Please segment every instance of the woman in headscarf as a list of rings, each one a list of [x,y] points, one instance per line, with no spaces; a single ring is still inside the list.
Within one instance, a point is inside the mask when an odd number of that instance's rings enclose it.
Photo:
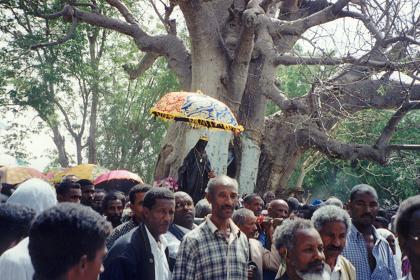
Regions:
[[[57,203],[56,194],[52,186],[51,186],[46,182],[40,179],[32,178],[19,185],[6,202],[7,203],[11,203],[24,205],[30,207],[36,211],[36,214],[40,214],[44,210],[53,206]],[[29,239],[27,236],[14,247],[6,251],[0,258],[0,271],[2,280],[32,280],[34,271],[29,255],[28,248]]]

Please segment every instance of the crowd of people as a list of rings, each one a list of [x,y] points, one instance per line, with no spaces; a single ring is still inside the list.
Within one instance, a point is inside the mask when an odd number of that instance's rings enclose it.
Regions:
[[[333,197],[315,201],[310,205],[305,205],[293,196],[283,200],[270,191],[261,196],[255,193],[240,195],[237,180],[224,175],[216,176],[210,179],[200,198],[194,190],[190,193],[182,191],[174,192],[164,187],[153,187],[146,184],[137,185],[131,188],[128,194],[116,191],[108,192],[96,188],[91,181],[71,176],[66,176],[54,187],[42,180],[33,178],[21,183],[5,202],[0,204],[0,280],[50,280],[54,279],[81,280],[89,279],[118,280],[144,279],[149,280],[221,280],[225,279],[234,280],[256,279],[263,280],[314,280],[321,279],[344,280],[420,280],[420,195],[413,196],[402,202],[396,211],[382,211],[377,193],[373,187],[362,183],[353,187],[346,202]]]

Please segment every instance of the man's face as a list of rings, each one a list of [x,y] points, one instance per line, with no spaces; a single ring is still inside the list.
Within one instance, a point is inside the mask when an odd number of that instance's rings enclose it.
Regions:
[[[107,207],[106,207],[104,215],[106,216],[108,221],[109,221],[114,225],[112,226],[118,225],[121,221],[123,210],[124,207],[122,201],[118,199],[114,200],[112,200],[108,201]]]
[[[86,185],[81,187],[82,191],[81,202],[82,204],[88,206],[92,206],[95,191],[94,190],[94,185]]]
[[[295,235],[294,246],[293,250],[288,251],[286,257],[287,265],[290,266],[290,269],[295,271],[297,275],[304,279],[303,275],[318,275],[322,276],[324,269],[324,261],[323,244],[320,236],[318,232],[314,229],[305,229],[301,230],[298,230]]]
[[[289,209],[288,205],[285,201],[281,200],[273,200],[270,204],[268,208],[268,215],[273,218],[280,218],[284,219],[288,218],[289,214]]]
[[[411,264],[420,264],[420,210],[416,210],[412,215],[410,220],[410,224],[409,235],[407,239],[399,237],[399,241],[404,252],[409,259]]]
[[[77,280],[81,279],[82,280],[97,280],[100,272],[104,271],[103,270],[102,262],[106,254],[106,249],[105,244],[102,248],[97,251],[95,257],[91,260],[87,260],[83,275],[80,275],[80,277],[77,277]]]
[[[238,193],[236,189],[228,186],[219,185],[215,187],[214,194],[208,194],[207,198],[212,206],[212,214],[222,220],[228,220],[233,214],[234,208],[238,201]]]
[[[252,211],[253,211],[255,216],[260,216],[261,214],[261,212],[264,206],[264,203],[261,197],[258,196],[258,197],[253,198],[250,202],[245,204],[244,207]]]
[[[320,233],[324,248],[325,257],[328,259],[333,257],[336,258],[340,255],[346,244],[346,236],[347,232],[345,224],[342,222],[337,221],[333,221],[325,224],[319,233]]]
[[[193,201],[190,197],[186,195],[181,195],[183,196],[176,196],[175,199],[175,212],[174,223],[178,225],[185,226],[183,227],[191,226],[194,220],[195,214],[195,209]]]
[[[101,212],[102,206],[102,202],[105,196],[105,193],[103,192],[95,192],[93,196],[92,209],[93,207],[96,211]]]
[[[135,200],[134,204],[130,204],[130,207],[135,218],[137,222],[141,222],[143,219],[143,205],[144,197],[146,193],[144,192],[137,192],[135,195]]]
[[[363,193],[357,193],[355,196],[353,201],[350,201],[348,205],[349,209],[350,215],[354,224],[359,224],[365,226],[372,225],[378,212],[379,206],[377,199],[374,195],[369,192]]]
[[[240,230],[249,238],[254,238],[257,231],[256,216],[246,217],[244,224],[240,225],[239,226]]]
[[[175,210],[175,200],[167,199],[157,199],[154,206],[150,209],[146,207],[143,208],[144,220],[147,225],[150,232],[154,237],[156,237],[167,232],[171,223],[173,222]]]
[[[394,256],[396,253],[396,248],[395,239],[393,235],[391,235],[386,238],[386,239],[390,247],[393,254]]]
[[[60,196],[60,202],[67,202],[80,203],[82,195],[81,189],[79,188],[70,188],[68,192]]]

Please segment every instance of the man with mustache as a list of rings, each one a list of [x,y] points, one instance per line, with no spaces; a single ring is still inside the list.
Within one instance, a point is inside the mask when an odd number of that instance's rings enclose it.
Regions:
[[[386,240],[378,234],[373,224],[379,208],[377,192],[373,187],[365,184],[361,184],[353,187],[350,194],[350,200],[348,203],[348,210],[352,220],[352,224],[349,235],[347,237],[346,245],[342,254],[355,266],[357,279],[370,280],[393,280],[397,278],[392,252]]]
[[[211,179],[208,184],[207,198],[212,207],[212,213],[206,217],[205,221],[186,235],[180,245],[173,273],[173,280],[219,280],[223,279],[236,280],[242,280],[247,279],[248,273],[247,262],[248,264],[249,248],[247,238],[232,221],[231,218],[238,199],[238,184],[236,180],[223,175]]]
[[[351,221],[347,212],[336,206],[332,205],[328,205],[322,207],[315,211],[311,219],[315,227],[320,234],[324,246],[325,262],[325,266],[331,276],[330,280],[356,280],[356,274],[354,266],[347,259],[340,255],[344,248],[346,243],[346,238],[351,226]]]
[[[325,268],[324,259],[323,244],[320,235],[314,227],[311,221],[298,218],[294,218],[293,220],[287,219],[279,226],[276,229],[273,236],[273,241],[281,257],[285,260],[286,266],[286,272],[281,265],[279,271],[276,277],[277,280],[322,280],[329,279],[329,274]]]
[[[101,280],[112,280],[116,279],[121,280],[143,279],[152,280],[167,280],[171,279],[171,275],[168,262],[168,251],[165,239],[163,235],[167,232],[170,225],[173,221],[175,208],[174,194],[166,188],[153,188],[148,191],[144,197],[143,206],[143,223],[118,239],[109,252],[104,262],[105,271],[101,275]]]

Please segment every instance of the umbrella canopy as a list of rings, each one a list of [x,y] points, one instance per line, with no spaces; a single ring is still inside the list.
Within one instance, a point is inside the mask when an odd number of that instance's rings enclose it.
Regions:
[[[60,167],[56,167],[49,170],[45,174],[49,182],[54,183],[60,183],[62,178],[65,174],[69,168]]]
[[[236,133],[239,133],[243,131],[243,127],[239,125],[234,115],[228,106],[216,99],[200,93],[190,92],[170,92],[163,96],[155,105],[151,110],[152,114],[163,119],[187,122],[194,126],[198,126],[232,131]]]
[[[21,183],[31,178],[38,178],[42,179],[47,180],[46,176],[44,174],[37,170],[33,168],[27,167],[22,167],[18,166],[14,167],[9,166],[5,166],[0,168],[0,171],[1,183],[5,184],[14,185]]]
[[[140,183],[143,184],[142,179],[136,174],[126,170],[112,170],[101,175],[95,179],[94,184],[97,188],[102,188],[108,191],[113,190],[118,190],[128,194],[129,189],[133,186]]]
[[[80,179],[86,179],[92,181],[97,177],[104,173],[108,171],[108,169],[99,166],[94,164],[81,164],[76,166],[68,169],[64,172],[63,176],[70,175],[74,175]]]

